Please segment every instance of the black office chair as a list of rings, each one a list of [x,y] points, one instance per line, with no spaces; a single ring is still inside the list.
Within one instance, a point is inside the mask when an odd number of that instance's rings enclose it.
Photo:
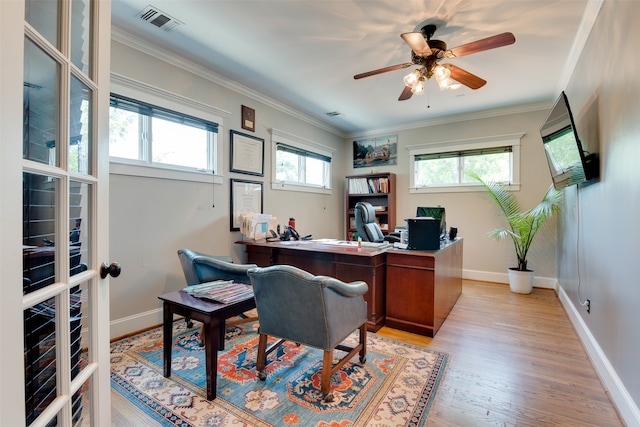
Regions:
[[[367,202],[357,202],[354,208],[355,223],[358,234],[362,239],[362,241],[379,243],[385,241],[393,243],[394,242],[400,242],[400,233],[390,233],[387,235],[383,234],[383,233],[379,226],[375,221],[375,212],[372,205]]]

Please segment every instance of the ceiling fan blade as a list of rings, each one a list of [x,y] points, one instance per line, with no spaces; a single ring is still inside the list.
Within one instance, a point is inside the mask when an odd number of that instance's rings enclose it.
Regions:
[[[358,74],[354,76],[354,79],[359,79],[379,74],[400,69],[406,68],[415,64],[411,63],[405,63],[403,64],[399,64],[366,72]]]
[[[509,32],[503,33],[456,47],[447,51],[448,52],[444,55],[449,58],[456,57],[460,57],[508,45],[515,43],[515,36]]]
[[[423,34],[419,32],[413,32],[409,33],[405,33],[401,34],[402,38],[417,55],[422,56],[428,56],[432,54],[431,48],[429,46]]]
[[[485,85],[487,81],[469,72],[454,65],[450,64],[442,64],[442,66],[448,68],[450,72],[450,78],[451,78],[468,87],[475,90]]]
[[[410,99],[413,93],[412,94],[411,87],[409,86],[405,86],[401,94],[398,99],[398,101],[401,101]]]

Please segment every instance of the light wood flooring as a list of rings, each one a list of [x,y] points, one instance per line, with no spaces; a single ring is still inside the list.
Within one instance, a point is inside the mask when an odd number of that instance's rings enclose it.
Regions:
[[[610,400],[554,291],[535,288],[531,295],[512,294],[507,285],[470,281],[463,281],[463,294],[434,339],[384,327],[377,333],[382,336],[448,353],[450,357],[448,369],[428,418],[427,426],[582,426],[624,426]],[[112,422],[114,426],[154,426],[158,425],[130,404],[117,393],[112,391]]]

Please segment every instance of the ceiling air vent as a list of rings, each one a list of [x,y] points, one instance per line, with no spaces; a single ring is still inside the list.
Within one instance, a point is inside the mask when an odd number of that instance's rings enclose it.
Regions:
[[[141,19],[154,25],[166,31],[171,31],[177,27],[184,24],[182,22],[176,19],[161,11],[157,8],[153,6],[149,5],[145,9],[141,11],[138,15]]]

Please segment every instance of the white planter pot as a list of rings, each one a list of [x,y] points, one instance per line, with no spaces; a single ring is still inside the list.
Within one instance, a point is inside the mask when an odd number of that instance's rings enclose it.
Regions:
[[[510,268],[508,271],[508,275],[510,288],[512,292],[522,294],[529,294],[532,292],[534,276],[534,271],[532,270],[520,271],[516,269]]]

